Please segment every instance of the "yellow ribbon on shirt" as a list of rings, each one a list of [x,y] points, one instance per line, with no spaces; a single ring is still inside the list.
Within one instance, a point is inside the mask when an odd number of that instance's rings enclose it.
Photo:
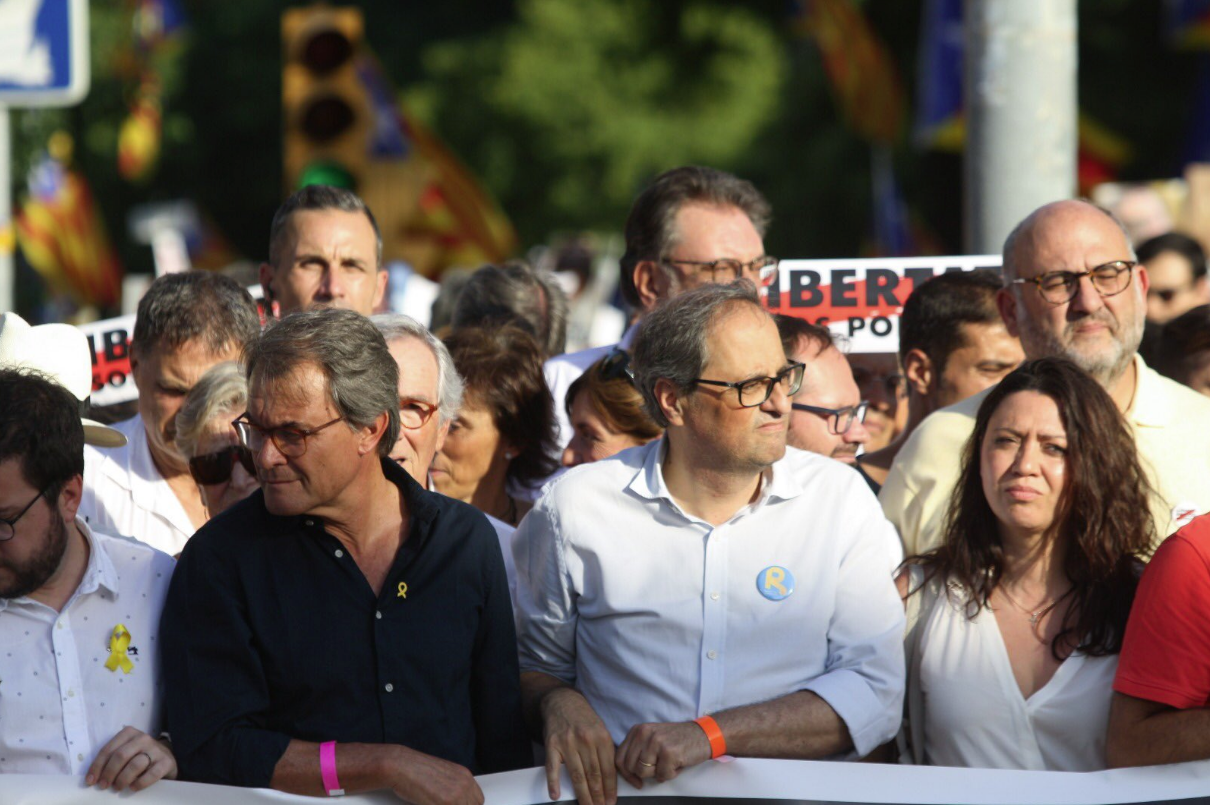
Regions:
[[[111,655],[105,664],[107,669],[114,673],[120,666],[125,675],[132,671],[134,666],[127,653],[131,640],[130,634],[124,625],[120,623],[114,627],[110,641],[110,651]]]

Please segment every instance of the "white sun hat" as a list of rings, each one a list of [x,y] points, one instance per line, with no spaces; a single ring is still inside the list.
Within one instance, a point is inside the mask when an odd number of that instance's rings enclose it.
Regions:
[[[63,386],[80,401],[82,411],[91,394],[92,386],[92,370],[91,355],[86,337],[82,331],[68,324],[49,324],[32,327],[15,312],[0,314],[0,368],[30,368],[42,372]],[[102,447],[120,447],[126,444],[126,437],[121,432],[80,415],[86,443]]]

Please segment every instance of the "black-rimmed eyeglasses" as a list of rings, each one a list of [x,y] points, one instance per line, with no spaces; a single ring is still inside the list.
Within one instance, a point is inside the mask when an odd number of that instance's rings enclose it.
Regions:
[[[1130,284],[1133,269],[1138,265],[1133,261],[1112,261],[1081,272],[1068,272],[1064,271],[1048,272],[1036,277],[1013,279],[1010,284],[1021,284],[1030,283],[1036,285],[1040,294],[1044,300],[1053,305],[1059,305],[1068,302],[1077,295],[1081,278],[1088,277],[1096,291],[1103,297],[1114,296],[1124,291]]]
[[[837,435],[842,435],[848,432],[855,420],[863,423],[869,406],[869,401],[863,401],[855,405],[838,408],[830,408],[798,403],[791,403],[791,409],[813,413],[825,417],[831,433]]]
[[[791,396],[799,390],[802,384],[805,367],[804,363],[793,363],[774,377],[759,377],[737,382],[733,382],[694,378],[691,382],[736,389],[740,407],[758,407],[768,400],[776,386],[781,385],[786,395]]]
[[[15,534],[15,525],[30,509],[38,499],[44,495],[47,489],[43,489],[14,517],[10,519],[0,518],[0,541],[7,541],[13,538]]]

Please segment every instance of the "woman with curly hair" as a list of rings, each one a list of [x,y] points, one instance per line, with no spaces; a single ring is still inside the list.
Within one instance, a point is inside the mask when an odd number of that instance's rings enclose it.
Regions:
[[[898,581],[907,607],[908,723],[903,736],[913,762],[953,766],[1084,771],[1105,768],[1105,732],[1117,659],[1142,564],[1153,536],[1148,481],[1138,459],[1133,438],[1112,399],[1097,382],[1065,359],[1047,358],[1024,363],[989,393],[980,407],[973,434],[964,451],[962,476],[951,501],[943,545],[932,553],[908,559]]]

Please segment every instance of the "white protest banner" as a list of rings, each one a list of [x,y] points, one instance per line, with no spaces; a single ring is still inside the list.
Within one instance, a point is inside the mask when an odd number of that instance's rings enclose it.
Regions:
[[[780,262],[778,281],[769,289],[767,304],[769,311],[803,318],[813,323],[826,324],[834,334],[843,336],[848,340],[850,353],[893,353],[898,351],[898,318],[913,287],[941,273],[987,268],[999,271],[1001,263],[1000,255],[977,255],[971,256],[808,260],[784,260]]]
[[[91,401],[92,406],[103,406],[137,399],[138,392],[130,375],[129,341],[134,329],[135,315],[129,315],[82,325],[77,328],[84,332],[89,341],[93,372],[93,386]]]
[[[1082,773],[967,769],[836,762],[741,759],[726,763],[713,761],[685,771],[675,780],[662,784],[650,783],[639,791],[618,779],[619,805],[638,805],[639,797],[673,797],[676,805],[720,805],[726,800],[772,799],[808,803],[860,803],[932,805],[1110,805],[1173,802],[1210,796],[1210,761],[1164,766]],[[136,795],[140,805],[267,805],[316,803],[316,799],[271,791],[163,781]],[[30,775],[0,775],[0,803],[7,805],[106,805],[115,801],[113,793],[84,787],[80,777]],[[487,805],[544,805],[549,802],[544,769],[536,768],[478,777]],[[400,801],[387,793],[344,796],[342,805],[384,805]],[[571,799],[573,789],[564,769],[561,786],[564,799]]]

